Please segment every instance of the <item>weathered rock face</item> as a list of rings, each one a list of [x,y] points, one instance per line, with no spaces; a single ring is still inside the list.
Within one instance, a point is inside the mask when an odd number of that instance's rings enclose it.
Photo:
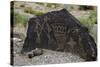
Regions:
[[[31,18],[29,21],[28,25],[27,36],[24,42],[23,49],[22,48],[22,53],[31,51],[35,49],[36,48],[43,48],[52,50],[61,51],[71,52],[79,55],[89,61],[92,60],[96,60],[97,56],[97,47],[93,39],[89,34],[87,30],[87,28],[86,28],[80,24],[80,22],[69,13],[66,9],[63,9],[59,11],[53,11],[45,14],[41,16],[39,16],[35,18]]]

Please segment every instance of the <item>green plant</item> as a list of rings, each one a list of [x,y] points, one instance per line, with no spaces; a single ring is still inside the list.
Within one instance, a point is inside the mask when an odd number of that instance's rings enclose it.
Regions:
[[[80,7],[79,5],[79,10],[93,10],[95,8],[92,6],[85,6],[81,5]]]
[[[36,2],[36,4],[43,5],[44,5],[44,3]]]
[[[28,7],[24,9],[24,12],[36,15],[36,16],[40,16],[40,15],[44,14],[44,13],[40,11],[32,10],[32,8],[30,7]]]
[[[55,7],[53,8],[59,7],[59,4],[53,3],[49,3],[48,2],[47,7],[52,8],[53,5]]]
[[[23,4],[21,4],[20,7],[25,7],[25,5]]]
[[[28,21],[28,17],[24,15],[14,12],[14,22],[15,26],[17,24],[23,24],[21,25],[26,26],[26,24]]]
[[[96,11],[91,11],[89,16],[87,17],[80,17],[78,18],[81,23],[82,24],[88,28],[90,30],[93,26],[93,25],[97,23],[97,18]]]
[[[24,12],[28,13],[32,13],[32,11],[33,11],[31,7],[28,7],[24,9]]]
[[[87,27],[89,30],[92,26],[93,25],[88,17],[80,17],[79,19],[80,23]]]
[[[90,17],[91,21],[95,23],[96,25],[97,23],[97,14],[96,10],[92,11],[90,13],[89,19]]]

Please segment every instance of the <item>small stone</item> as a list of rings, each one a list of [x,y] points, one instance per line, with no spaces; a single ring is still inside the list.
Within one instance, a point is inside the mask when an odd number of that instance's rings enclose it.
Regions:
[[[38,56],[43,54],[43,50],[38,48],[37,47],[34,51],[33,49],[34,56]]]
[[[29,59],[30,57],[30,59],[34,57],[34,54],[32,50],[31,52],[29,52],[27,53],[28,57]]]
[[[28,58],[32,59],[31,58],[35,56],[32,54],[28,54]]]

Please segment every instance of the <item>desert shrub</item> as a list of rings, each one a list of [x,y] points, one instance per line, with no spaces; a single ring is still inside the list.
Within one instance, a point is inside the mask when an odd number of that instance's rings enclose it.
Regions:
[[[79,20],[81,23],[82,24],[88,28],[90,31],[90,27],[91,28],[93,24],[89,18],[87,17],[80,17]]]
[[[96,10],[92,11],[90,13],[89,19],[90,17],[91,21],[95,23],[96,25],[97,23],[97,14]]]
[[[49,3],[48,2],[47,7],[52,8],[53,5],[54,7],[55,8],[59,7],[59,4],[53,3]]]
[[[33,9],[32,14],[35,14],[37,16],[43,15],[44,13],[40,11],[36,11],[34,10]]]
[[[93,10],[95,8],[92,6],[85,6],[81,5],[79,8],[79,10]]]
[[[48,3],[47,6],[47,7],[51,8],[53,4]]]
[[[32,9],[31,7],[26,7],[24,10],[24,12],[29,13],[31,14],[33,10]]]
[[[91,11],[89,16],[85,17],[80,17],[78,18],[81,23],[82,24],[88,28],[90,30],[93,26],[93,25],[97,23],[97,16],[96,11]]]
[[[24,15],[14,12],[14,25],[19,24],[23,24],[21,25],[26,26],[26,24],[28,21],[28,17]]]
[[[20,7],[25,7],[25,5],[23,4],[21,4]]]
[[[28,7],[24,9],[24,12],[36,15],[37,16],[41,16],[39,15],[45,14],[43,12],[34,10],[30,7]]]
[[[46,7],[52,8],[53,5],[55,8],[59,5],[55,3],[42,3],[38,2],[35,4],[44,5],[46,4]]]
[[[43,5],[44,5],[44,3],[36,2],[36,4]]]

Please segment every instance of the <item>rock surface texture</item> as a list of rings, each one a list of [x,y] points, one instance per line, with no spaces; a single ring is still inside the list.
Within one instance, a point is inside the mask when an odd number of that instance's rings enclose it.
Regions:
[[[76,54],[88,61],[92,61],[96,60],[97,56],[97,48],[96,44],[94,40],[89,34],[88,29],[82,25],[81,25],[79,21],[69,13],[66,9],[63,9],[59,11],[55,11],[49,12],[41,16],[39,16],[35,18],[31,18],[29,21],[28,25],[27,36],[24,42],[24,44],[21,52],[24,53],[30,52],[31,51],[35,49],[36,48],[40,48],[52,50],[58,51],[69,52]]]
[[[11,39],[11,40],[13,47],[11,50],[13,50],[12,53],[13,54],[12,57],[13,57],[12,59],[13,65],[17,66],[20,65],[20,66],[25,65],[31,65],[48,64],[66,63],[73,62],[78,62],[89,61],[93,61],[97,60],[97,46],[94,40],[90,35],[87,28],[80,24],[80,22],[74,17],[65,9],[61,9],[63,10],[49,12],[43,15],[35,17],[36,18],[31,18],[28,23],[28,27],[26,36],[19,35],[19,33],[15,33]]]

